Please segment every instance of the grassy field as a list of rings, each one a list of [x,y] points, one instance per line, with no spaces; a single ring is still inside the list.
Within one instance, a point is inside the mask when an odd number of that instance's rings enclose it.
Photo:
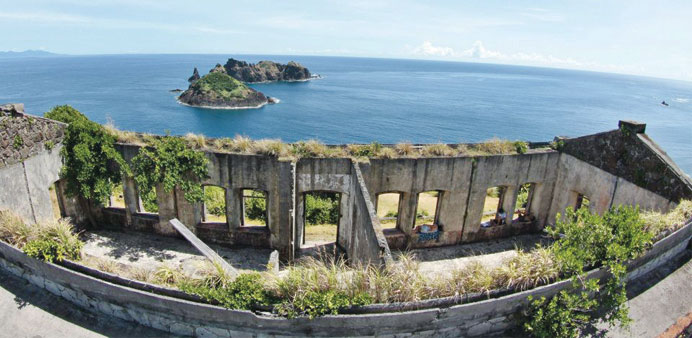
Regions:
[[[338,226],[330,224],[324,225],[311,225],[305,227],[305,243],[318,242],[334,242],[336,239]]]

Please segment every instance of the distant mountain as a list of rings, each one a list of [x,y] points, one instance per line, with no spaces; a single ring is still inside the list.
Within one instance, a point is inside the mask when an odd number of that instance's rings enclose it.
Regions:
[[[21,52],[9,51],[0,51],[0,58],[11,58],[32,57],[49,57],[58,56],[61,54],[57,54],[46,51],[40,50],[26,50]]]

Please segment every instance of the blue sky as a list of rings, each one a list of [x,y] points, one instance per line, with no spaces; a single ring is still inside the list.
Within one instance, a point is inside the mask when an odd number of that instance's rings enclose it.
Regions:
[[[415,1],[358,0],[352,1],[226,1],[80,0],[12,1],[0,0],[0,49],[9,50],[41,49],[68,54],[157,53],[199,53],[325,55],[432,59],[517,64],[647,75],[692,81],[692,0],[659,1]]]

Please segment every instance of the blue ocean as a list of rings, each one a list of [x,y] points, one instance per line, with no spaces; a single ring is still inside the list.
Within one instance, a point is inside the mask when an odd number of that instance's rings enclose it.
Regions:
[[[615,129],[619,119],[631,119],[647,123],[647,131],[689,175],[692,169],[692,82],[590,72],[488,64],[410,60],[332,57],[256,55],[104,55],[84,56],[33,57],[1,59],[0,102],[24,102],[28,113],[42,114],[55,105],[70,104],[100,124],[112,120],[118,128],[159,134],[169,131],[173,134],[198,133],[214,137],[245,135],[255,138],[277,138],[286,141],[318,139],[326,143],[393,143],[403,141],[418,143],[441,142],[478,142],[494,137],[535,141],[550,141],[555,135],[574,136]],[[217,63],[223,64],[230,57],[252,62],[271,60],[280,62],[297,61],[323,77],[309,82],[256,84],[251,86],[269,96],[279,98],[281,103],[251,110],[211,110],[188,107],[178,104],[172,89],[186,89],[194,67],[203,75]]]

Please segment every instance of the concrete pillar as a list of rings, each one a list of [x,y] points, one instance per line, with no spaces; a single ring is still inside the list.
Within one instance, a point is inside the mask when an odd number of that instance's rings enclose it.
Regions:
[[[134,178],[130,177],[123,177],[123,196],[125,205],[126,221],[126,227],[133,227],[133,217],[138,211],[138,206],[139,202],[135,183]]]
[[[157,184],[156,188],[157,202],[159,210],[159,220],[158,224],[155,228],[155,231],[160,234],[167,235],[177,235],[175,229],[170,225],[169,220],[177,217],[175,201],[174,191],[166,192],[162,184]]]
[[[226,196],[227,198],[227,202],[226,206],[227,210],[227,219],[229,226],[231,230],[239,228],[242,224],[243,213],[242,204],[242,189],[229,189],[229,190]]]
[[[340,196],[340,209],[339,214],[338,227],[337,244],[342,248],[347,248],[347,240],[349,236],[348,226],[353,224],[352,214],[349,210],[354,206],[351,204],[349,205],[351,194],[341,193]]]
[[[512,219],[516,216],[514,214],[516,207],[517,194],[519,190],[519,186],[504,186],[504,197],[502,201],[502,207],[505,211],[507,216],[506,222],[508,226],[512,223]]]
[[[202,218],[202,210],[203,212],[202,202],[190,202],[185,198],[184,193],[179,187],[176,187],[175,192],[173,195],[176,200],[175,202],[177,217],[191,232],[196,234],[196,226],[201,222]]]
[[[406,234],[410,236],[412,232],[413,226],[415,222],[415,216],[417,205],[417,193],[402,193],[402,197],[400,198],[400,202],[399,211],[400,209],[399,218],[400,230]]]

